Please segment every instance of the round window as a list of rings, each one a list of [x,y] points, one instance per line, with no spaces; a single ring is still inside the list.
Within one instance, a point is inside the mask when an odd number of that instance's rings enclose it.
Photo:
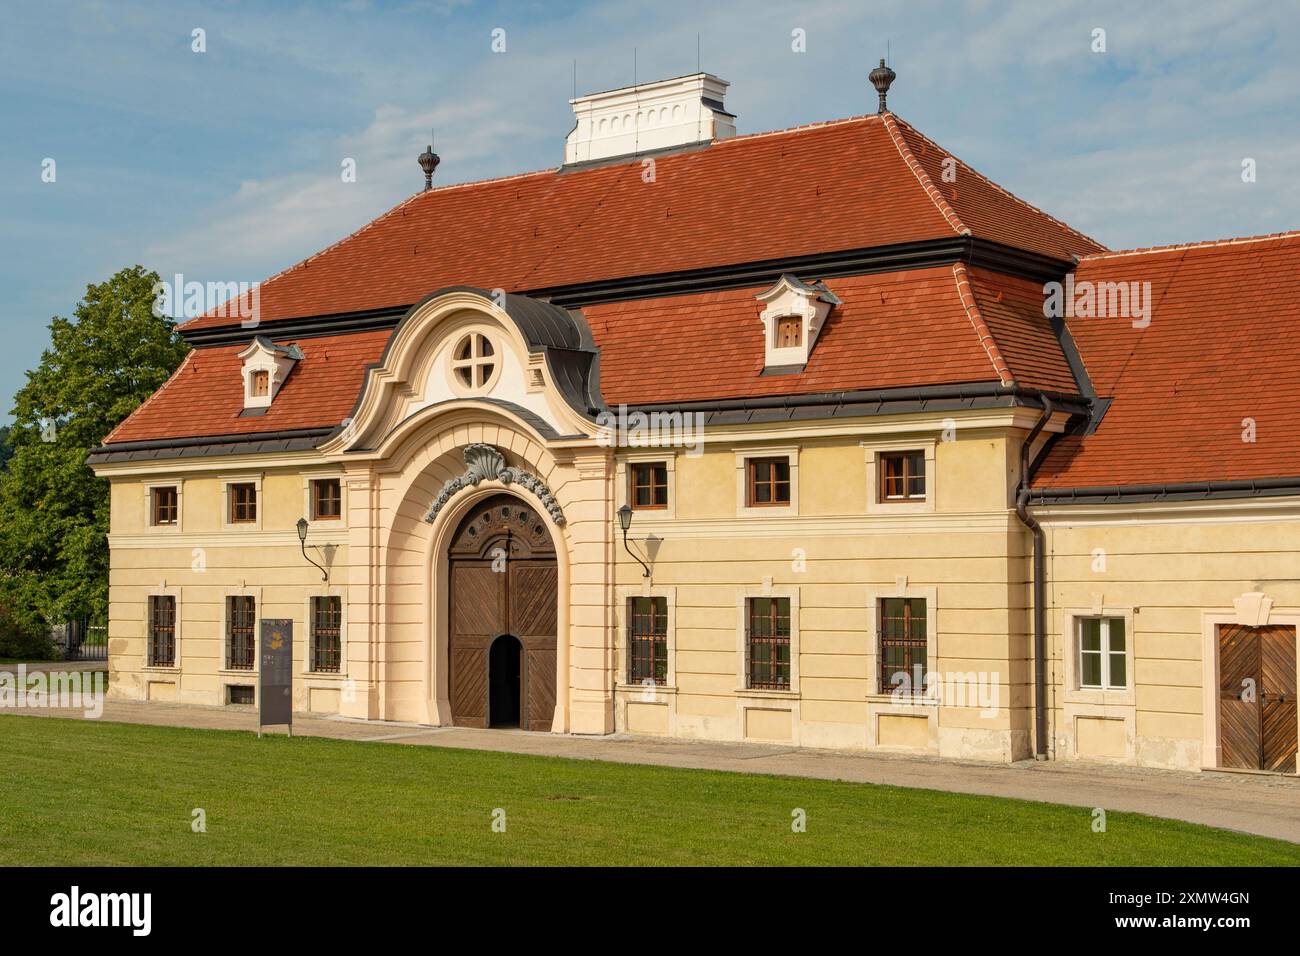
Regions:
[[[497,361],[492,343],[485,335],[478,333],[471,333],[464,336],[454,349],[452,360],[453,374],[460,385],[468,389],[484,389],[493,381],[497,366]]]

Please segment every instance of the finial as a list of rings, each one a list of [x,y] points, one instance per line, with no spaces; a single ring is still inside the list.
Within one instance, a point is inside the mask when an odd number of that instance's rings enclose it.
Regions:
[[[896,79],[897,73],[886,65],[885,59],[881,57],[879,67],[872,70],[869,75],[869,79],[879,95],[879,104],[878,113],[887,113],[886,97],[892,83]]]
[[[433,174],[440,162],[439,156],[432,151],[432,144],[430,144],[423,153],[419,155],[418,160],[420,166],[424,172],[425,178],[425,190],[431,189]]]

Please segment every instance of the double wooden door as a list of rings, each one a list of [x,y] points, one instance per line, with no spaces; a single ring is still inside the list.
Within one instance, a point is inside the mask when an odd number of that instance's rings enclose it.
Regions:
[[[1225,767],[1294,773],[1297,767],[1297,664],[1296,631],[1294,626],[1247,627],[1236,625],[1219,625],[1220,727],[1221,765]]]
[[[511,495],[497,495],[479,504],[461,523],[449,549],[449,689],[453,723],[459,726],[488,727],[494,710],[491,694],[502,692],[503,675],[492,675],[492,645],[498,640],[517,639],[521,645],[518,670],[518,726],[525,730],[550,731],[556,700],[556,665],[558,577],[554,546],[545,525],[534,508]],[[497,700],[497,717],[503,712],[502,701]],[[498,665],[509,656],[497,654]]]

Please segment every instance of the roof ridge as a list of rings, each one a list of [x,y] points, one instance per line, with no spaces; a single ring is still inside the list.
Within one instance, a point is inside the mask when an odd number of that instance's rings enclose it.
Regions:
[[[1159,246],[1137,247],[1124,250],[1110,250],[1100,253],[1091,253],[1080,257],[1080,261],[1096,260],[1175,251],[1180,251],[1294,238],[1300,238],[1300,230],[1285,232],[1208,240]]]
[[[164,391],[183,371],[189,363],[196,350],[191,348],[185,355],[181,363],[168,377],[146,400],[134,409],[105,436],[100,442],[101,446],[110,443],[113,437],[157,398],[162,395]]]
[[[1003,187],[980,172],[972,166],[904,120],[897,119],[898,122],[929,145],[960,163],[969,172],[997,191],[1019,204],[1039,214],[1074,235],[1103,249],[1108,247],[1065,222]]]
[[[881,113],[882,121],[902,159],[912,172],[933,203],[958,235],[971,235],[972,231],[961,219],[956,211],[938,189],[904,140],[897,127],[897,121],[891,112]]]
[[[964,263],[959,261],[954,263],[952,269],[958,292],[967,316],[975,330],[986,353],[999,377],[1002,384],[1007,386],[1016,385],[1015,378],[995,339],[991,330],[982,314],[975,296],[970,276]]]

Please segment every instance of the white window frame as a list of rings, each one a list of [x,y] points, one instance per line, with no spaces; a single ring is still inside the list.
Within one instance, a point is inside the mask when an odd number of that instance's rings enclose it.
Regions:
[[[779,446],[753,447],[735,451],[737,502],[737,517],[765,516],[772,517],[798,516],[799,511],[799,467],[800,447],[783,445]],[[751,506],[748,502],[749,481],[748,476],[748,462],[752,459],[775,458],[786,457],[789,463],[790,479],[790,501],[788,505],[763,505]]]
[[[1130,640],[1127,625],[1124,629],[1125,684],[1121,685],[1114,683],[1111,678],[1112,657],[1117,654],[1111,643],[1111,625],[1113,621],[1123,621],[1123,617],[1111,616],[1096,616],[1088,615],[1075,618],[1075,650],[1079,690],[1104,691],[1112,692],[1129,690],[1132,674],[1127,662]],[[1095,654],[1100,659],[1101,671],[1101,683],[1096,685],[1083,683],[1084,661],[1084,654]],[[1099,632],[1100,646],[1096,652],[1083,649],[1083,626],[1090,621],[1100,622]]]
[[[1106,606],[1099,604],[1090,608],[1066,608],[1062,612],[1060,633],[1063,637],[1064,690],[1067,703],[1133,707],[1136,703],[1135,647],[1136,643],[1135,608],[1131,606]],[[1122,619],[1124,623],[1127,686],[1123,688],[1113,687],[1084,687],[1081,681],[1082,661],[1081,622],[1088,618]],[[1109,664],[1108,660],[1103,673],[1108,673]]]
[[[150,590],[145,597],[144,608],[144,645],[142,657],[144,670],[153,673],[178,674],[182,668],[182,618],[181,589],[177,587],[167,587],[165,583],[161,586]],[[169,597],[173,599],[175,615],[174,624],[174,663],[169,666],[154,665],[150,658],[152,617],[151,610],[152,599],[159,597]]]
[[[144,524],[146,531],[156,534],[176,534],[182,532],[183,514],[183,479],[159,480],[147,482],[144,486],[144,495],[145,507]],[[154,492],[161,488],[174,488],[177,496],[177,520],[175,524],[169,525],[154,524],[154,504],[153,500]]]

